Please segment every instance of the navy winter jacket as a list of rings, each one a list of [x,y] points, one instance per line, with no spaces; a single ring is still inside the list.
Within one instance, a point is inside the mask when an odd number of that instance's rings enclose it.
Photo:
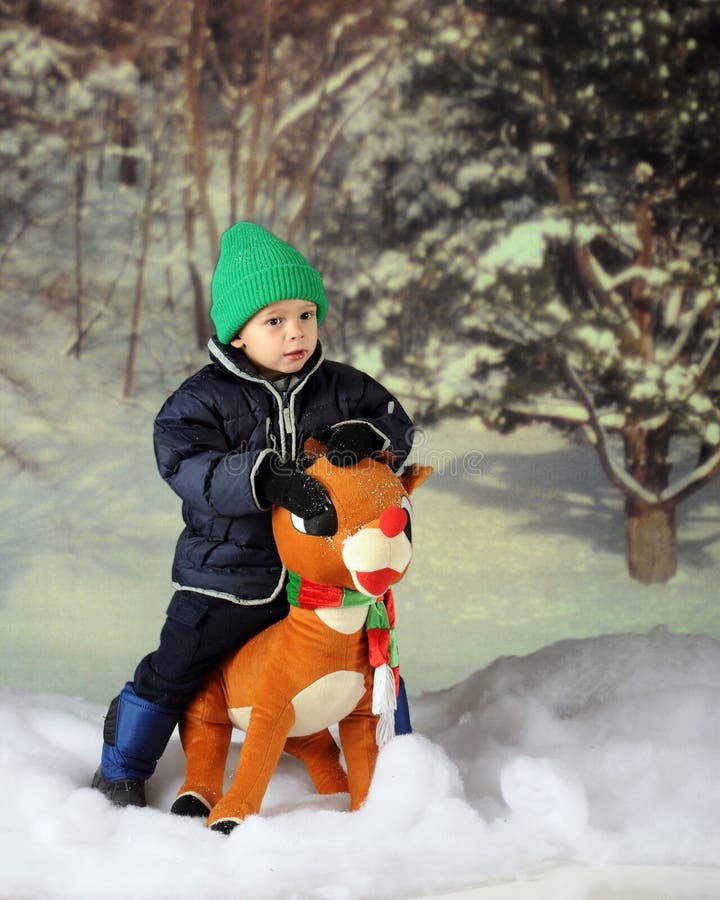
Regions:
[[[185,528],[178,540],[173,567],[173,582],[177,588],[188,588],[246,604],[266,603],[276,598],[284,585],[285,573],[275,548],[269,510],[263,509],[254,492],[254,475],[262,458],[274,449],[286,460],[296,459],[306,438],[319,429],[346,421],[366,421],[385,437],[387,446],[402,464],[411,449],[412,423],[398,401],[371,377],[349,366],[324,359],[320,346],[299,374],[299,379],[284,394],[257,373],[242,353],[211,338],[209,348],[213,362],[189,378],[169,397],[156,418],[154,431],[155,453],[161,475],[181,498]]]

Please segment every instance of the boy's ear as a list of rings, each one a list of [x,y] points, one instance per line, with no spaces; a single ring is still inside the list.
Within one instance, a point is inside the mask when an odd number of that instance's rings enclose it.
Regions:
[[[424,482],[433,471],[431,467],[417,464],[410,464],[401,474],[400,479],[407,493],[410,494],[417,487]]]

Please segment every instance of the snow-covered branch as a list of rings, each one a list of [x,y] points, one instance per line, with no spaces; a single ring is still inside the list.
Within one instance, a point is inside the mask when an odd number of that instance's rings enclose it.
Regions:
[[[626,283],[640,278],[649,285],[657,286],[665,284],[668,279],[667,273],[657,268],[650,268],[639,265],[632,265],[622,270],[615,275],[610,275],[600,264],[594,255],[590,254],[593,271],[602,290],[609,293]]]
[[[708,371],[715,360],[720,344],[720,331],[711,343],[699,364],[698,369],[698,381],[699,381],[705,378]]]
[[[537,420],[544,420],[570,426],[584,426],[590,424],[590,416],[585,405],[571,400],[549,397],[533,399],[523,403],[517,402],[508,405],[507,409],[513,413]],[[627,421],[626,416],[618,410],[609,410],[601,412],[596,409],[596,417],[606,432],[615,433],[621,432]],[[660,428],[668,423],[670,414],[665,411],[637,421],[637,425],[648,431]]]
[[[657,495],[649,491],[638,482],[619,464],[612,454],[607,437],[607,433],[600,420],[591,395],[584,384],[568,358],[563,359],[564,370],[569,381],[579,396],[588,416],[588,423],[596,439],[596,448],[602,467],[611,483],[625,495],[646,504],[657,504],[660,499]]]
[[[720,473],[720,449],[716,450],[707,460],[674,485],[667,488],[659,495],[647,490],[619,465],[611,452],[607,438],[607,428],[617,424],[617,420],[609,416],[602,417],[595,408],[592,398],[579,375],[567,358],[564,362],[564,369],[571,384],[581,398],[580,408],[584,414],[584,418],[579,415],[577,408],[570,404],[564,404],[562,419],[557,412],[553,415],[551,408],[546,409],[549,418],[560,419],[571,424],[588,424],[596,440],[596,448],[603,468],[610,481],[625,495],[650,505],[667,504],[676,505],[698,490]]]
[[[720,449],[719,449],[703,463],[674,485],[666,489],[659,497],[662,502],[678,503],[697,491],[720,473]]]
[[[546,397],[523,403],[515,403],[508,405],[507,409],[515,414],[538,420],[545,420],[573,426],[588,425],[590,420],[589,413],[583,404],[571,400]],[[612,412],[597,413],[598,419],[604,428],[610,431],[619,431],[626,419],[620,412]]]
[[[639,334],[637,325],[629,315],[623,298],[616,288],[626,281],[637,276],[637,272],[641,267],[634,266],[624,270],[615,277],[611,276],[603,267],[591,251],[588,245],[584,244],[576,249],[576,258],[579,272],[587,290],[595,300],[616,314],[628,338],[632,341],[638,340]]]
[[[365,53],[354,59],[338,73],[329,77],[311,90],[308,94],[298,99],[293,99],[292,105],[275,121],[270,141],[275,142],[277,138],[306,115],[315,109],[318,103],[323,99],[342,90],[347,84],[359,74],[371,67],[386,51],[386,46],[378,50]]]
[[[688,315],[684,317],[684,322],[680,331],[674,341],[671,348],[667,354],[667,358],[670,363],[674,362],[686,349],[692,337],[696,331],[699,320],[707,314],[708,305],[715,302],[715,297],[710,297],[707,303],[696,302]],[[720,335],[717,335],[699,365],[700,376],[703,376],[711,362],[717,350],[720,339]],[[674,312],[673,317],[673,322],[679,322],[679,315]]]
[[[386,71],[384,71],[374,79],[370,87],[352,104],[343,117],[339,118],[332,126],[325,140],[319,145],[305,174],[306,189],[290,219],[288,234],[292,236],[294,232],[306,214],[317,175],[319,171],[344,131],[347,125],[377,92],[381,90],[385,83]]]

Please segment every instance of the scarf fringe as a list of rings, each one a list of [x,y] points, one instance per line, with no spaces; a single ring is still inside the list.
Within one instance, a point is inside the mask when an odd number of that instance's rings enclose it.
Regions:
[[[373,715],[378,715],[379,719],[376,730],[376,742],[380,749],[395,736],[395,718],[394,714],[397,706],[394,673],[389,665],[383,664],[374,670],[372,709]]]

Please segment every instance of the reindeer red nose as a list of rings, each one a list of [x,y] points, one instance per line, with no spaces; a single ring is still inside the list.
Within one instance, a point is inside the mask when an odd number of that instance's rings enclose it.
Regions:
[[[396,536],[401,533],[406,526],[407,522],[407,514],[405,510],[399,507],[390,507],[381,514],[379,521],[379,528],[386,537],[391,538]]]

